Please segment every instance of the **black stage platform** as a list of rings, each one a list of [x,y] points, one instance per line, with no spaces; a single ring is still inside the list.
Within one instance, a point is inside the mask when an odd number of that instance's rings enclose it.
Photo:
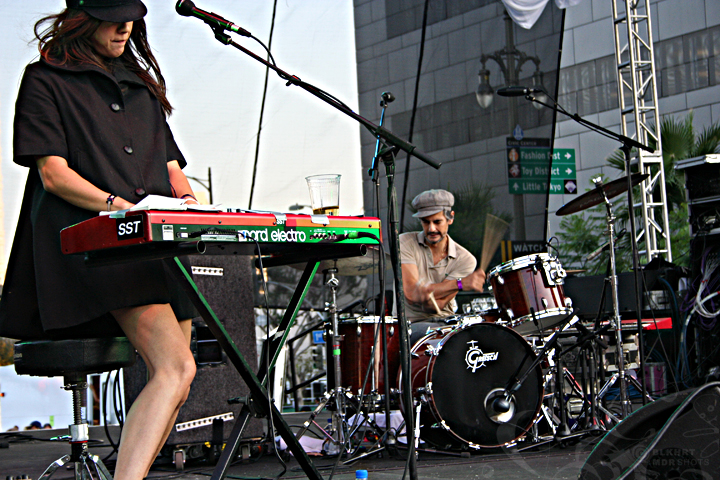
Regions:
[[[503,451],[495,450],[466,457],[419,453],[418,474],[420,479],[498,479],[503,480],[526,479],[576,479],[593,446],[601,437],[592,437],[567,446],[539,446],[536,451]],[[0,478],[14,476],[17,480],[23,475],[36,480],[49,464],[70,451],[66,442],[46,441],[51,437],[65,434],[67,430],[36,430],[17,433],[22,436],[9,437],[7,433],[0,434]],[[365,469],[369,471],[369,480],[382,479],[401,479],[403,475],[405,462],[399,458],[386,457],[382,458],[375,457],[363,459],[350,466],[339,466],[333,478],[344,480],[355,479],[355,469]],[[247,464],[238,463],[230,467],[227,479],[248,479],[275,478],[283,469],[275,455],[270,453]],[[209,479],[213,471],[213,466],[190,466],[179,473],[172,464],[154,467],[147,478],[196,480]],[[329,478],[334,459],[329,457],[312,457],[324,478]],[[282,478],[307,478],[296,462],[290,457],[287,461],[287,471]],[[95,443],[91,447],[91,452],[103,457],[112,450],[109,446]],[[60,469],[52,476],[53,480],[74,478],[72,470]],[[91,439],[106,439],[103,427],[91,427]],[[117,439],[118,427],[113,427],[110,434]]]

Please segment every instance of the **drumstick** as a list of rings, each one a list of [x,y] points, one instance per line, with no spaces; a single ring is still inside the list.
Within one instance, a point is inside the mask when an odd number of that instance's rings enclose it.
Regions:
[[[434,292],[430,292],[429,295],[429,297],[432,303],[435,308],[438,315],[442,315],[441,309],[439,307],[436,301],[434,294]]]
[[[484,271],[486,271],[492,258],[495,254],[506,231],[509,226],[507,222],[491,214],[487,214],[485,221],[485,228],[483,240],[483,244],[481,253],[480,268]]]

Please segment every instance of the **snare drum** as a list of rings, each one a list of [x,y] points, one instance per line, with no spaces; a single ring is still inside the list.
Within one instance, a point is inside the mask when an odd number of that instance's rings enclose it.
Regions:
[[[503,446],[516,440],[531,427],[539,411],[543,397],[542,373],[539,366],[534,368],[510,400],[510,411],[502,413],[494,410],[494,403],[511,381],[524,373],[536,357],[529,344],[516,332],[506,327],[490,323],[462,324],[436,329],[415,344],[411,351],[413,396],[421,402],[420,425],[420,438],[439,448],[474,448]],[[400,372],[398,384],[402,385]]]
[[[355,394],[360,393],[370,361],[376,331],[381,328],[381,319],[377,316],[358,317],[339,321],[339,334],[343,336],[341,354],[341,384]],[[388,354],[389,376],[392,388],[394,389],[400,362],[399,349],[399,335],[397,319],[386,317],[386,338]],[[382,347],[382,337],[378,333],[374,356],[374,361],[364,394],[376,391],[380,394],[385,393]]]
[[[488,275],[502,318],[510,322],[510,326],[521,334],[537,333],[555,326],[572,313],[572,300],[564,295],[563,285],[566,272],[558,260],[547,253],[540,253],[511,260],[492,269]]]

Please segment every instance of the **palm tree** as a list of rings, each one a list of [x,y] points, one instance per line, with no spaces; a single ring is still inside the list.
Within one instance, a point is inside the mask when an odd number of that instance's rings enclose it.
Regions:
[[[689,263],[689,227],[687,206],[684,187],[685,183],[684,174],[674,168],[678,161],[708,154],[720,152],[720,123],[715,123],[703,129],[701,133],[697,134],[693,125],[693,112],[691,111],[682,120],[671,116],[663,117],[661,124],[662,153],[665,176],[666,199],[668,204],[673,262],[686,267]],[[576,256],[571,256],[577,263],[573,264],[588,269],[588,274],[601,273],[601,263],[589,264],[577,260],[591,251],[604,241],[603,237],[594,245],[588,245],[588,240],[598,233],[598,224],[589,220],[603,214],[598,206],[585,212],[580,212],[578,219],[563,219],[558,237],[564,242],[565,249],[574,251]],[[631,265],[630,239],[626,236],[620,244],[618,254],[618,273],[623,265]],[[619,201],[616,201],[617,231],[626,226],[628,221],[628,209],[623,197],[619,197]],[[617,150],[607,158],[608,165],[625,172],[625,160],[622,150]],[[579,231],[583,229],[588,230],[583,238]],[[633,171],[637,171],[637,165],[633,165]],[[650,146],[654,148],[655,144],[651,142]]]
[[[666,196],[669,208],[685,206],[684,176],[682,172],[676,171],[674,167],[677,161],[720,152],[720,123],[716,123],[706,128],[697,136],[693,124],[694,113],[691,111],[681,120],[669,115],[663,118],[661,125],[661,131],[663,162],[665,172]],[[609,165],[622,171],[626,170],[622,151],[618,150],[606,159]],[[650,147],[655,148],[655,142],[650,142]]]

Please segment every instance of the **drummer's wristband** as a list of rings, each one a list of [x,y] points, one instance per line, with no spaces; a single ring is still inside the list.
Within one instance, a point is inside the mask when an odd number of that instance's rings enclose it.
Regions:
[[[457,287],[459,291],[463,291],[463,287],[462,280],[463,279],[459,278],[457,280]]]

